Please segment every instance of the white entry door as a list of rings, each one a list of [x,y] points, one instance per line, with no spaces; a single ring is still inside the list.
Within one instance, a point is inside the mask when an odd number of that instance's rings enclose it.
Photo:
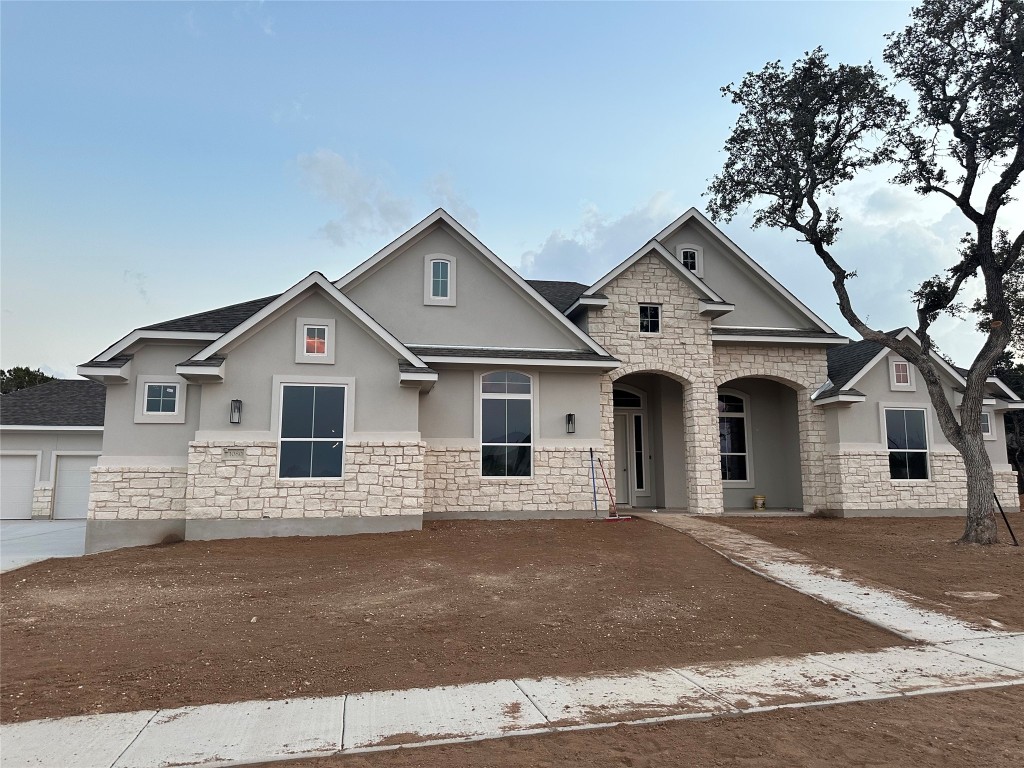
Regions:
[[[0,519],[31,519],[33,494],[37,475],[37,458],[33,456],[1,456],[0,461]]]
[[[85,518],[87,514],[90,480],[90,468],[97,463],[98,456],[83,456],[63,455],[57,457],[56,479],[54,495],[53,519],[76,519]]]

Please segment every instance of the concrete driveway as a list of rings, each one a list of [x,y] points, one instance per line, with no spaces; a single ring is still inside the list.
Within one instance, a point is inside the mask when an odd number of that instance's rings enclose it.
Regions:
[[[25,565],[54,557],[67,557],[82,556],[84,551],[86,520],[51,521],[9,520],[0,521],[0,573]]]

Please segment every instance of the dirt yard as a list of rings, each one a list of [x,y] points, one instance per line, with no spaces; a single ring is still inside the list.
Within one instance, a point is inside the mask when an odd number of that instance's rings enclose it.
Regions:
[[[622,726],[611,729],[512,738],[461,745],[422,748],[273,764],[273,768],[415,768],[442,765],[448,768],[557,768],[568,766],[655,768],[738,766],[745,768],[833,768],[837,766],[876,766],[928,768],[1019,768],[1024,752],[1024,734],[1020,727],[1020,712],[1024,710],[1024,686],[1011,688],[772,712],[703,721],[686,721],[653,726]]]
[[[868,519],[774,518],[724,518],[715,521],[757,536],[783,547],[801,552],[827,565],[885,586],[899,588],[938,604],[943,608],[969,620],[993,619],[1015,629],[1024,629],[1024,546],[1015,548],[999,519],[1001,544],[990,547],[952,544],[963,533],[963,518]],[[1024,544],[1024,514],[1008,515],[1019,540]]]
[[[2,575],[0,618],[0,720],[11,721],[78,714],[470,682],[510,676],[565,674],[834,650],[878,648],[899,643],[898,638],[739,569],[682,534],[646,521],[616,523],[575,521],[431,523],[421,532],[363,536],[191,542],[40,563]]]

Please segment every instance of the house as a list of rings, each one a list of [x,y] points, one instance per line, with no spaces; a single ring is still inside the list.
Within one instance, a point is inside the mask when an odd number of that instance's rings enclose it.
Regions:
[[[65,519],[86,517],[89,497],[90,471],[101,453],[106,387],[93,381],[58,379],[0,396],[0,516],[4,519]]]
[[[684,509],[701,514],[751,506],[754,494],[767,496],[769,506],[847,514],[876,509],[845,486],[848,458],[843,432],[872,408],[868,388],[877,375],[829,381],[829,350],[863,349],[838,334],[696,210],[691,208],[594,284],[524,280],[443,209],[429,216],[337,281],[316,271],[282,293],[136,329],[81,366],[78,373],[108,387],[103,452],[93,476],[87,536],[88,551],[181,538],[336,534],[420,528],[424,518],[603,517],[611,506]],[[870,476],[882,495],[899,482],[896,500],[875,511],[963,507],[962,477],[931,431],[927,480]],[[886,467],[890,455],[878,434],[856,438],[856,450],[872,450]],[[1013,473],[1000,470],[1000,491],[1014,487]],[[914,407],[929,407],[918,390]],[[1008,401],[995,397],[992,414]]]

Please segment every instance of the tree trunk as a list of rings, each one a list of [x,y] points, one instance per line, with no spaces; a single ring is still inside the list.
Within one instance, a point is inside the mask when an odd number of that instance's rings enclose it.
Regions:
[[[967,437],[961,449],[961,454],[965,465],[967,481],[967,514],[965,531],[958,543],[993,544],[998,543],[998,533],[994,504],[994,479],[991,461],[984,446],[983,439],[980,434]]]

